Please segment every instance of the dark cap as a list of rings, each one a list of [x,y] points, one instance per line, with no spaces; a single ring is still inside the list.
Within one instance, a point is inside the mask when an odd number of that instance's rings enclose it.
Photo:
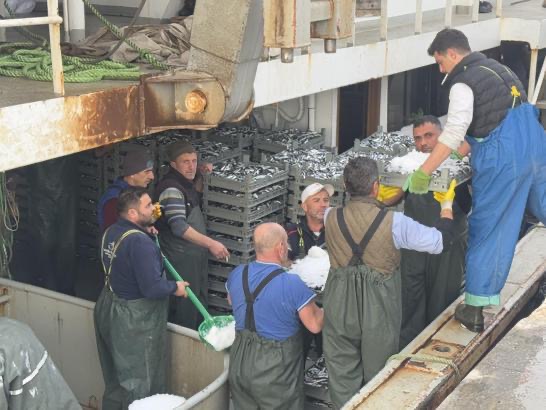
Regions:
[[[196,153],[195,149],[189,141],[178,141],[169,145],[166,150],[169,161],[175,161],[177,157],[182,154],[189,153]]]
[[[121,174],[123,177],[133,175],[145,170],[152,169],[154,164],[148,153],[144,150],[137,149],[139,150],[134,150],[128,151],[125,157],[123,158],[121,168]]]

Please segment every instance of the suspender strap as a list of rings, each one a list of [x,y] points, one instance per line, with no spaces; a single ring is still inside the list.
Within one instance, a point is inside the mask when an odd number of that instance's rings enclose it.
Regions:
[[[298,221],[297,228],[297,232],[299,237],[298,244],[298,258],[304,258],[306,255],[305,247],[305,243],[303,235],[303,230]]]
[[[111,253],[110,262],[107,268],[105,262],[104,255],[105,251],[104,249],[105,243],[105,239],[110,229],[109,227],[104,233],[102,238],[101,245],[101,261],[105,275],[105,285],[113,292],[110,282],[110,275],[113,263],[116,256],[116,252],[123,240],[132,234],[138,233],[146,235],[143,232],[136,229],[131,229],[122,234],[115,243],[112,249]]]
[[[254,316],[254,303],[256,299],[259,294],[265,287],[268,284],[276,277],[281,274],[285,272],[285,270],[280,268],[273,271],[266,277],[261,281],[255,290],[251,294],[249,287],[249,282],[248,278],[249,270],[249,265],[244,265],[242,279],[246,305],[245,328],[246,329],[256,333],[255,321]]]
[[[388,211],[384,208],[380,209],[379,213],[378,213],[359,244],[355,242],[350,233],[345,220],[343,212],[343,208],[337,208],[337,219],[340,230],[345,239],[352,250],[353,256],[349,262],[349,266],[356,266],[362,264],[361,260],[364,254],[364,251],[386,215]]]

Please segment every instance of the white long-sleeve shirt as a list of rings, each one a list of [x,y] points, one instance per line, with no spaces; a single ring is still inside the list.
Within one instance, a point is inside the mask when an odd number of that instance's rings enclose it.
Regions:
[[[464,140],[473,118],[473,112],[474,98],[472,89],[467,85],[463,83],[456,83],[451,87],[449,95],[449,104],[446,123],[444,128],[439,138],[439,141],[453,150],[457,150]]]

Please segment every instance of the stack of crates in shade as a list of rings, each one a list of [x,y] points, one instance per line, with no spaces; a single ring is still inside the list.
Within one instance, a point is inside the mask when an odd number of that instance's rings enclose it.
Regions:
[[[226,300],[227,295],[225,284],[229,273],[235,266],[253,261],[255,257],[255,252],[252,237],[255,227],[260,223],[268,221],[283,223],[285,216],[285,208],[287,189],[288,171],[283,168],[267,165],[233,160],[229,160],[216,165],[213,173],[206,176],[203,200],[207,224],[208,235],[212,238],[221,242],[229,249],[230,256],[227,260],[219,261],[211,257],[209,261],[209,305],[216,314],[224,313],[232,310]]]
[[[316,170],[321,170],[334,160],[335,156],[331,150],[323,148],[290,148],[276,154],[270,155],[262,154],[262,163],[280,166],[288,165],[289,180],[288,185],[288,197],[286,214],[289,221],[296,222],[298,217],[304,214],[300,204],[301,193],[309,183],[305,179]],[[336,192],[331,200],[334,206],[342,202],[342,193]]]
[[[78,241],[77,252],[79,257],[85,260],[96,260],[99,256],[100,229],[98,223],[98,202],[105,189],[104,174],[104,158],[96,156],[94,151],[87,151],[79,154],[78,162],[79,182],[80,180],[78,211]]]
[[[307,148],[307,149],[316,148],[321,148],[324,144],[325,139],[322,134],[314,131],[304,131],[296,129],[288,129],[284,130],[273,130],[265,132],[263,130],[255,137],[254,141],[252,158],[257,162],[261,161],[262,154],[275,154],[288,149]]]

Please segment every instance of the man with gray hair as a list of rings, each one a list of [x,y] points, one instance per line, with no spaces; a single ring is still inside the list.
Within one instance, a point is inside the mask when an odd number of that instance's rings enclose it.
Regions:
[[[315,295],[297,275],[286,271],[284,267],[289,263],[287,235],[284,229],[277,223],[263,223],[256,227],[253,240],[256,252],[256,261],[236,268],[230,273],[226,286],[236,323],[236,338],[230,350],[229,381],[235,409],[303,409],[304,403],[303,379],[304,373],[304,359],[302,353],[302,324],[312,333],[319,333],[323,325],[323,310],[318,307],[314,301]]]
[[[324,315],[323,348],[329,375],[329,392],[335,407],[340,408],[367,382],[383,367],[388,357],[398,351],[401,318],[400,249],[404,248],[435,254],[439,254],[450,246],[453,214],[454,181],[447,193],[435,193],[435,199],[442,204],[441,217],[435,227],[427,227],[416,222],[402,213],[388,210],[376,199],[379,189],[377,162],[365,157],[350,159],[344,170],[344,182],[351,199],[344,207],[332,208],[326,216],[326,243],[329,253],[331,266],[324,292]]]

